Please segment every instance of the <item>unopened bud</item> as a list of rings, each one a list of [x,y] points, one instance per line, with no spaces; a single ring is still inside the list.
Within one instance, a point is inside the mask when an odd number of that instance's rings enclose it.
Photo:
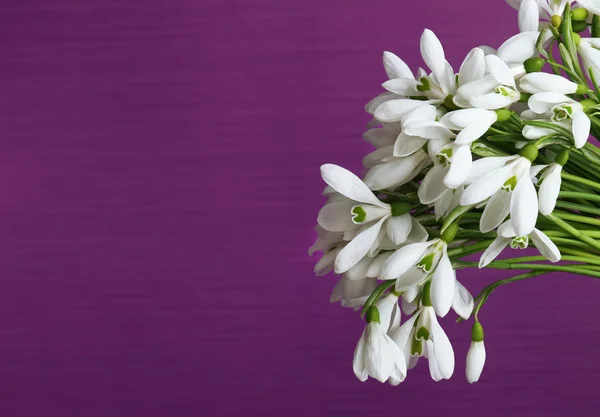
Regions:
[[[546,62],[545,60],[539,57],[533,57],[524,61],[523,65],[527,73],[540,72],[545,64]]]
[[[579,7],[581,8],[576,8],[571,10],[571,20],[574,21],[581,22],[585,22],[589,15],[589,11],[588,13],[587,9],[583,8]]]

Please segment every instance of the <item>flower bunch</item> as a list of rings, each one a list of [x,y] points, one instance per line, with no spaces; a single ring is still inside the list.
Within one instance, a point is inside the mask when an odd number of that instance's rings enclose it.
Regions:
[[[466,377],[470,383],[479,380],[486,358],[483,328],[479,320],[480,310],[492,292],[501,285],[557,271],[600,278],[600,150],[587,138],[600,136],[600,91],[596,79],[600,72],[600,0],[506,0],[517,10],[520,32],[506,40],[498,49],[485,46],[473,48],[456,71],[446,59],[442,44],[431,30],[424,30],[419,47],[426,68],[419,68],[415,75],[400,57],[386,51],[382,58],[387,78],[382,85],[384,91],[365,106],[373,118],[363,136],[375,149],[362,160],[366,172],[360,177],[338,165],[326,164],[321,167],[327,201],[318,214],[318,238],[308,253],[323,252],[314,270],[318,276],[334,271],[340,277],[330,300],[361,311],[367,325],[355,349],[353,365],[355,376],[363,382],[369,377],[396,385],[402,382],[421,357],[427,359],[433,380],[450,379],[456,366],[453,346],[437,319],[454,310],[461,321],[473,318],[472,343],[467,355]],[[521,274],[489,284],[474,298],[456,277],[465,268],[494,268],[525,271]],[[498,259],[506,249],[536,248],[540,255]],[[479,254],[479,263],[464,258]]]

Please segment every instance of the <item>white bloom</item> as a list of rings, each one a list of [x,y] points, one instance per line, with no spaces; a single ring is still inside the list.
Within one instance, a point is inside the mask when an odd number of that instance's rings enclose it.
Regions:
[[[344,275],[338,282],[334,288],[331,295],[330,300],[331,303],[340,302],[341,306],[356,309],[364,305],[368,298],[377,286],[377,278],[366,278],[358,280],[353,280],[349,279]]]
[[[380,243],[386,235],[396,245],[404,243],[412,230],[413,224],[412,218],[407,211],[399,215],[394,215],[391,205],[380,201],[373,193],[356,175],[341,167],[330,164],[326,164],[321,167],[321,174],[325,182],[336,191],[349,199],[348,201],[339,201],[325,205],[319,213],[318,220],[319,225],[325,229],[334,232],[345,232],[350,235],[344,237],[351,241],[338,253],[334,263],[336,273],[344,273],[353,267],[369,253],[374,254],[378,251]]]
[[[520,96],[515,83],[515,76],[504,60],[495,55],[486,55],[485,60],[490,73],[483,78],[463,85],[458,89],[454,99],[454,103],[461,107],[473,107],[490,110],[494,110],[508,107],[519,100]]]
[[[314,228],[317,232],[318,236],[315,242],[308,250],[308,254],[311,256],[316,252],[322,252],[324,253],[335,246],[342,241],[343,233],[337,232],[331,232],[318,225]]]
[[[359,380],[363,382],[370,376],[383,383],[389,380],[400,382],[406,377],[406,362],[403,353],[390,337],[386,333],[387,329],[380,322],[380,317],[379,312],[376,307],[370,307],[367,313],[367,325],[359,340],[354,353],[353,366],[354,373]]]
[[[466,376],[469,383],[474,383],[478,381],[481,375],[486,359],[486,352],[484,342],[484,335],[482,326],[479,322],[475,322],[472,332],[472,341],[467,355],[466,368]]]
[[[591,122],[589,118],[586,114],[582,105],[578,102],[562,94],[553,92],[543,92],[532,95],[527,102],[532,112],[538,114],[538,120],[549,120],[571,130],[573,135],[575,147],[580,148],[584,146],[588,139],[591,128]],[[528,133],[529,137],[532,137],[531,129]]]
[[[524,249],[528,247],[530,237],[542,256],[554,263],[559,261],[561,257],[560,251],[554,243],[540,230],[534,228],[530,234],[524,235],[518,235],[515,231],[512,226],[511,220],[508,220],[498,228],[498,236],[483,253],[479,262],[479,268],[483,268],[491,262],[510,244],[511,248],[516,249]]]
[[[469,293],[458,283],[455,272],[447,253],[447,243],[441,239],[435,239],[429,242],[423,242],[406,245],[395,252],[386,260],[381,269],[379,277],[384,280],[396,279],[395,287],[397,292],[412,291],[425,282],[427,278],[431,276],[431,285],[430,292],[431,302],[436,312],[440,317],[444,317],[451,308],[456,307],[456,311],[462,316],[463,314],[470,315],[470,311],[466,312],[472,299]]]
[[[600,38],[581,38],[581,39],[577,47],[577,49],[583,61],[586,70],[589,74],[590,67],[597,80],[600,78]]]
[[[482,158],[474,163],[471,172],[472,183],[466,188],[461,197],[461,205],[465,206],[478,204],[490,198],[482,216],[480,226],[482,232],[487,232],[497,227],[506,217],[510,213],[513,224],[518,236],[526,236],[532,232],[536,223],[538,214],[538,200],[532,180],[532,169],[530,160],[518,155],[507,157],[496,157]],[[537,173],[536,169],[533,173]]]
[[[443,379],[448,379],[453,375],[455,365],[454,352],[450,341],[442,328],[438,322],[433,307],[429,306],[424,306],[418,311],[398,329],[390,334],[394,342],[399,346],[405,357],[407,362],[412,369],[419,357],[423,356],[428,359],[431,377],[437,382]]]
[[[399,304],[399,296],[394,292],[389,292],[381,297],[376,304],[376,306],[379,312],[381,325],[386,332],[386,334],[400,327],[401,319],[401,310]]]

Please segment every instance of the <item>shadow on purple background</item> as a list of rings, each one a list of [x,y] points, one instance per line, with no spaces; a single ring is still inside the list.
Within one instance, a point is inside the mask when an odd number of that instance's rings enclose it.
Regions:
[[[172,0],[122,1],[32,0],[0,4],[0,127],[0,196],[0,416],[102,417],[285,416],[364,416],[379,412],[451,416],[485,412],[493,416],[588,416],[600,402],[595,384],[600,366],[597,303],[600,287],[589,279],[555,275],[502,288],[493,296],[482,314],[489,359],[481,383],[470,387],[464,379],[464,357],[468,347],[470,326],[445,319],[457,356],[455,379],[435,385],[422,363],[400,387],[358,382],[351,372],[352,353],[363,326],[356,313],[327,303],[335,278],[312,276],[314,260],[307,256],[317,212],[323,203],[318,165],[330,161],[359,172],[361,159],[370,149],[360,138],[368,119],[362,108],[385,80],[380,57],[385,48],[397,52],[414,68],[420,64],[418,40],[425,25],[437,32],[456,68],[469,49],[483,42],[495,46],[516,31],[516,15],[503,1],[257,0]],[[474,292],[504,273],[472,271],[459,277]]]

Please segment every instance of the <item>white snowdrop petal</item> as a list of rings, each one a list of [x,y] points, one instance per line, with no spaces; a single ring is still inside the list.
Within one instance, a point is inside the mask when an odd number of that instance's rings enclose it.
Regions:
[[[557,246],[552,241],[549,237],[539,230],[534,228],[530,236],[534,244],[539,251],[541,255],[550,261],[554,263],[560,261],[561,257],[561,254]]]
[[[538,211],[538,200],[535,188],[529,176],[525,176],[519,180],[513,192],[511,200],[511,222],[517,236],[528,236],[533,230],[537,221]]]
[[[334,267],[337,274],[343,273],[347,271],[359,262],[368,253],[377,237],[383,224],[388,219],[385,216],[372,226],[358,234],[354,239],[345,246],[336,258]]]
[[[504,61],[495,55],[487,55],[485,59],[491,74],[501,85],[507,86],[516,89],[514,78],[509,68]]]
[[[511,192],[501,189],[492,196],[485,209],[480,220],[480,229],[482,233],[487,233],[497,228],[507,217],[510,211]]]
[[[539,9],[538,5],[535,0],[523,0],[520,6],[518,16],[518,21],[520,32],[527,32],[538,31],[539,21]]]
[[[389,345],[387,344],[385,332],[380,324],[375,322],[368,323],[365,341],[365,363],[369,375],[383,383],[387,381],[394,368],[394,359],[389,349]]]
[[[365,176],[364,182],[370,189],[379,190],[396,187],[405,184],[414,178],[419,172],[418,168],[427,157],[427,154],[421,150],[407,157],[401,158],[395,158],[391,161],[379,164],[370,169]]]
[[[518,158],[514,156],[509,156],[507,157],[492,157],[482,158],[477,160],[472,163],[471,170],[467,178],[466,183],[470,184],[477,180],[481,178],[485,175],[491,172],[501,168],[505,165],[512,160]]]
[[[535,94],[545,92],[553,92],[563,94],[574,94],[577,90],[577,84],[561,76],[553,74],[541,72],[535,72],[524,75],[519,82],[522,89],[528,93]]]
[[[404,116],[405,116],[413,110],[426,104],[429,104],[425,101],[406,99],[391,99],[393,100],[386,101],[379,105],[374,112],[374,117],[381,122],[397,122],[402,120]]]
[[[418,194],[420,200],[422,204],[431,204],[440,198],[444,193],[448,191],[448,187],[444,184],[443,180],[447,172],[447,171],[442,165],[434,165],[427,173],[424,178],[419,187]]]
[[[575,146],[578,149],[583,147],[586,143],[589,137],[590,133],[591,126],[591,122],[589,118],[582,110],[574,114],[572,127]]]
[[[485,63],[483,50],[479,48],[473,48],[466,57],[461,66],[459,72],[459,85],[464,85],[470,82],[483,78],[485,74]]]
[[[392,252],[387,252],[377,256],[371,263],[368,269],[367,273],[367,277],[370,278],[374,278],[378,277],[382,266],[392,254]]]
[[[486,360],[486,352],[483,340],[480,342],[472,342],[469,349],[467,356],[466,371],[466,376],[469,383],[474,383],[478,381],[483,370],[484,365]]]
[[[366,112],[372,115],[374,114],[376,109],[382,104],[386,102],[392,100],[400,98],[395,94],[389,92],[385,92],[378,95],[368,102],[365,106]]]
[[[423,121],[409,124],[405,127],[404,131],[407,135],[426,139],[435,140],[443,139],[444,140],[454,139],[457,136],[452,132],[446,126],[439,122],[433,121]]]
[[[420,83],[413,78],[395,78],[387,81],[382,84],[382,87],[390,92],[403,96],[412,96],[421,95],[417,88]]]
[[[395,279],[404,274],[407,270],[415,265],[421,258],[427,249],[431,244],[428,242],[418,242],[403,247],[396,251],[384,264],[381,269],[380,278],[384,280]]]
[[[454,151],[448,171],[443,181],[444,185],[452,189],[455,189],[462,185],[466,180],[469,174],[472,164],[472,154],[469,146],[460,146],[454,150]]]
[[[555,92],[541,92],[543,93],[538,93],[531,96],[528,101],[528,105],[531,110],[539,114],[543,114],[549,111],[558,104],[570,102],[572,100],[563,94]]]
[[[554,211],[559,194],[562,181],[561,178],[562,168],[563,167],[557,164],[553,164],[548,170],[544,177],[539,189],[539,210],[544,215],[549,215]]]
[[[497,120],[497,116],[495,112],[488,111],[484,111],[475,119],[459,133],[455,140],[456,145],[468,145],[482,137]]]
[[[434,344],[434,353],[438,369],[443,379],[448,379],[453,375],[455,363],[454,352],[451,343],[446,334],[437,321],[434,314],[432,318],[431,329],[431,338]]]
[[[470,184],[463,193],[461,197],[461,205],[465,206],[479,203],[490,197],[501,188],[511,175],[513,166],[511,164],[491,172]]]
[[[505,62],[510,63],[522,63],[529,58],[537,55],[536,42],[539,35],[539,31],[532,31],[528,32],[522,32],[510,38],[499,47],[497,51],[497,56]]]
[[[355,205],[355,201],[347,200],[330,203],[324,206],[319,212],[317,220],[318,224],[324,229],[331,232],[343,232],[347,230],[356,228],[358,226],[353,223],[351,211]]]
[[[449,258],[445,252],[437,266],[432,278],[431,285],[431,302],[436,312],[440,317],[444,317],[449,311],[452,306],[455,294],[456,276]]]
[[[452,308],[459,316],[466,320],[470,317],[474,307],[474,300],[470,292],[456,279],[455,288],[455,294],[453,299]]]
[[[422,269],[415,266],[413,266],[396,280],[395,291],[400,292],[406,291],[415,286],[419,285],[424,282],[428,275],[428,273],[424,272]]]
[[[364,140],[377,148],[380,148],[392,145],[394,145],[398,135],[391,132],[385,129],[381,128],[376,128],[366,131],[363,135]]]
[[[420,149],[427,143],[427,139],[416,137],[409,136],[403,131],[398,137],[394,145],[393,151],[393,155],[397,157],[404,157],[412,155]]]
[[[365,362],[365,338],[366,328],[359,339],[359,340],[355,349],[353,360],[353,370],[356,376],[361,382],[365,382],[368,378],[368,375]]]
[[[353,200],[364,203],[371,204],[381,207],[388,207],[388,205],[380,201],[363,181],[354,174],[348,170],[339,166],[331,164],[326,164],[321,166],[321,174],[324,181],[338,192]]]
[[[442,77],[446,69],[446,63],[444,50],[442,44],[434,33],[430,29],[425,29],[421,37],[420,50],[421,48],[421,54],[426,64],[438,79]]]
[[[489,93],[481,96],[475,97],[470,100],[470,104],[475,107],[483,109],[491,110],[495,110],[503,108],[510,106],[514,102],[518,100],[513,97],[494,93]]]
[[[387,220],[386,224],[386,228],[388,236],[393,243],[397,245],[401,244],[405,242],[412,228],[412,216],[408,213],[400,216],[391,217]]]
[[[400,58],[393,53],[386,50],[383,54],[383,62],[384,68],[387,74],[390,79],[401,78],[412,78],[413,74],[407,64]]]
[[[481,257],[479,263],[479,269],[483,268],[495,259],[510,242],[512,240],[509,238],[505,238],[500,236],[496,238],[484,252]]]
[[[582,7],[586,9],[591,13],[596,14],[600,14],[600,1],[598,0],[577,0],[578,4]]]

